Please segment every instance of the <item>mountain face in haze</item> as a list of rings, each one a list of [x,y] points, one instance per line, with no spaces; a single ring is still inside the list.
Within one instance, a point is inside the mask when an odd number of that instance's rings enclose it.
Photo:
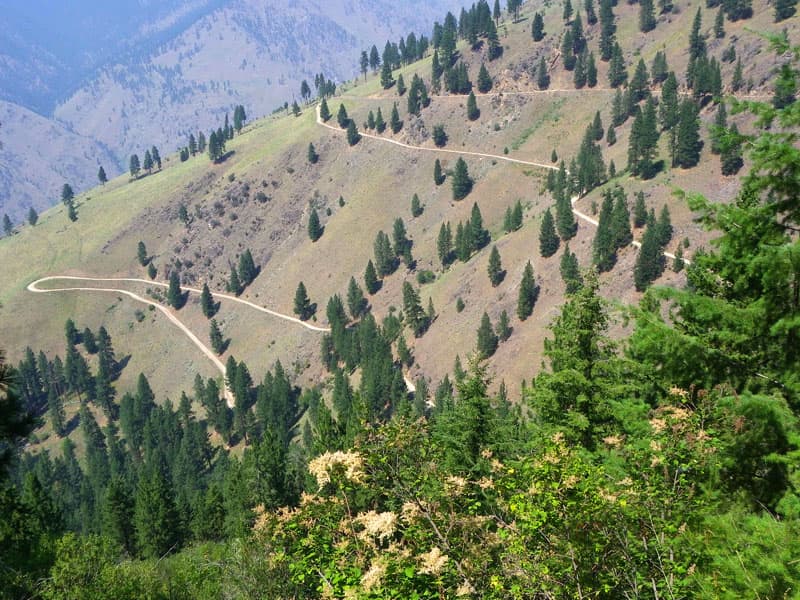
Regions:
[[[218,126],[235,104],[244,104],[250,117],[261,116],[298,93],[303,78],[312,83],[316,72],[340,82],[357,74],[359,52],[375,43],[381,51],[387,39],[397,40],[412,31],[430,36],[430,24],[460,4],[455,0],[391,2],[384,0],[300,0],[289,5],[281,0],[179,0],[99,3],[95,0],[82,0],[66,4],[50,0],[34,0],[22,6],[15,2],[0,1],[0,10],[9,16],[0,25],[0,98],[8,102],[1,137],[14,160],[0,160],[0,178],[6,184],[0,190],[0,211],[21,217],[30,205],[40,209],[52,204],[65,174],[72,172],[71,182],[79,188],[94,180],[100,162],[111,177],[126,169],[128,155],[155,144],[166,154],[185,144],[189,133]],[[27,109],[58,121],[46,142],[56,148],[71,148],[72,157],[33,151],[25,141],[24,129],[13,121]],[[56,167],[69,159],[77,164],[66,173]],[[24,166],[42,175],[19,171]]]

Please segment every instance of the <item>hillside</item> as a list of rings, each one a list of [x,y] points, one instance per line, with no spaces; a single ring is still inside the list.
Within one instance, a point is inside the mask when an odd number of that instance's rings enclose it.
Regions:
[[[800,77],[800,23],[793,4],[652,2],[508,3],[508,12],[481,0],[458,17],[440,15],[423,58],[390,45],[346,81],[259,119],[216,115],[196,152],[185,131],[178,154],[144,155],[142,167],[65,201],[0,240],[0,328],[17,381],[0,358],[0,484],[0,515],[0,586],[10,597],[229,598],[515,598],[789,598],[800,583],[800,497],[797,490],[800,443],[800,232],[797,81]]]
[[[53,204],[55,189],[47,184],[67,173],[59,166],[70,161],[82,168],[69,181],[80,190],[96,180],[96,163],[102,162],[110,176],[127,167],[129,156],[155,144],[170,151],[185,143],[189,133],[207,129],[238,104],[246,104],[251,117],[263,116],[298,93],[303,78],[312,83],[317,72],[337,81],[347,80],[357,68],[358,51],[363,47],[429,29],[434,17],[459,5],[455,0],[404,3],[391,9],[395,18],[389,23],[383,17],[391,3],[344,0],[319,5],[313,2],[296,2],[288,10],[283,3],[265,0],[200,1],[160,3],[157,10],[133,10],[133,15],[85,9],[92,16],[79,20],[80,6],[59,22],[49,22],[34,5],[22,10],[10,9],[10,24],[0,27],[0,40],[7,41],[0,57],[0,80],[3,97],[46,116],[60,134],[52,137],[52,146],[63,151],[46,156],[30,150],[16,113],[6,115],[5,145],[21,159],[8,165],[8,185],[0,189],[0,210],[20,220],[31,203],[39,209]],[[45,33],[68,24],[79,42],[62,47]],[[88,139],[93,146],[78,146],[77,157],[99,146],[111,150],[93,153],[91,161],[81,160],[66,150],[74,143],[73,133]],[[45,174],[42,180],[26,181],[31,170]],[[95,37],[94,28],[104,32]]]

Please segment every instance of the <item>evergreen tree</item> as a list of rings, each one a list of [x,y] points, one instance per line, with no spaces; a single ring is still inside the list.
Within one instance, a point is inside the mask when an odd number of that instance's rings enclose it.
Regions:
[[[479,72],[477,80],[477,85],[480,93],[487,93],[491,90],[493,86],[493,82],[491,77],[488,72],[484,64],[482,62]]]
[[[511,223],[512,225],[512,230],[518,230],[522,227],[523,221],[523,211],[521,201],[518,199],[514,206],[512,213]]]
[[[129,171],[132,178],[137,178],[141,169],[141,166],[139,158],[137,154],[133,154],[130,158],[129,163]]]
[[[345,129],[349,126],[350,120],[346,109],[343,103],[340,103],[337,115],[337,122],[340,128]]]
[[[436,159],[434,165],[434,171],[433,176],[435,185],[439,186],[445,182],[446,176],[444,175],[442,167],[439,159]]]
[[[620,44],[615,42],[611,52],[608,76],[610,86],[616,88],[624,84],[627,80],[627,74]]]
[[[599,273],[610,271],[616,263],[616,248],[612,221],[614,204],[612,196],[608,191],[604,194],[604,198],[600,212],[598,223],[593,244],[593,262]]]
[[[386,124],[382,115],[381,107],[379,107],[376,114],[375,123],[375,130],[380,134],[384,132],[386,128]]]
[[[361,137],[355,124],[356,121],[350,120],[347,129],[347,141],[350,146],[354,146],[360,141]]]
[[[329,109],[327,102],[325,98],[322,98],[320,105],[320,117],[323,122],[327,122],[332,116]]]
[[[630,220],[630,215],[627,204],[625,193],[621,188],[617,187],[614,193],[615,198],[612,216],[612,226],[613,244],[616,249],[621,249],[629,245],[633,241],[633,237]]]
[[[370,68],[372,69],[373,73],[377,73],[378,69],[381,64],[381,60],[379,52],[376,46],[374,44],[370,51],[370,59],[369,57]]]
[[[134,523],[136,535],[136,544],[139,554],[145,558],[160,558],[168,552],[177,548],[181,541],[179,530],[180,519],[175,504],[171,489],[162,469],[156,464],[148,467],[138,483],[135,496]]]
[[[298,101],[293,101],[291,108],[292,113],[294,117],[299,117],[301,113],[300,105],[296,102]]]
[[[453,242],[451,233],[449,223],[442,223],[439,232],[437,239],[437,253],[443,268],[446,268],[452,261]]]
[[[28,216],[27,218],[28,222],[31,226],[35,226],[37,224],[38,220],[38,214],[36,210],[32,207],[30,207],[28,212]]]
[[[647,209],[645,203],[644,192],[638,192],[636,195],[636,199],[634,207],[634,227],[639,228],[643,227],[647,221]]]
[[[634,121],[629,139],[628,158],[628,164],[631,174],[640,176],[644,179],[648,179],[654,176],[657,170],[655,159],[658,139],[658,134],[654,104],[652,98],[648,98],[644,110],[638,113]]]
[[[403,122],[400,118],[397,103],[393,103],[393,107],[391,112],[390,121],[390,127],[393,133],[397,134],[401,130],[403,126]]]
[[[577,222],[572,211],[570,199],[563,193],[556,201],[556,227],[560,238],[564,241],[571,239],[577,233]]]
[[[641,32],[646,33],[653,30],[656,26],[655,9],[653,0],[640,0],[639,27]]]
[[[477,351],[480,357],[485,359],[490,357],[496,352],[498,344],[498,338],[493,328],[487,313],[485,311],[482,316],[480,326],[477,332]]]
[[[203,315],[207,318],[213,317],[217,308],[215,304],[211,293],[207,283],[204,283],[202,288],[200,302]]]
[[[56,391],[55,387],[51,386],[48,391],[47,399],[48,415],[51,426],[56,435],[61,437],[65,434],[66,418],[63,401],[61,397]]]
[[[606,141],[609,146],[613,146],[617,141],[615,129],[612,125],[608,129],[606,137]],[[611,170],[609,167],[609,177],[614,177],[611,174]],[[611,162],[613,165],[613,160]]]
[[[664,82],[668,75],[669,71],[667,63],[666,54],[664,51],[657,51],[651,66],[651,76],[653,84],[656,85]]]
[[[590,51],[586,64],[586,82],[588,87],[592,88],[596,87],[597,83],[597,78],[598,74],[595,60],[594,53]]]
[[[240,256],[238,265],[239,279],[244,287],[249,286],[254,280],[258,276],[259,270],[256,266],[250,249],[245,249]]]
[[[573,82],[576,89],[582,89],[586,84],[586,62],[588,58],[586,50],[578,55],[575,64],[573,74]]]
[[[499,24],[499,20],[501,16],[501,12],[499,0],[495,0],[494,2],[492,16],[496,24]]]
[[[792,17],[796,11],[797,0],[775,0],[774,5],[774,20],[776,23]]]
[[[411,211],[412,217],[416,218],[423,214],[423,208],[419,199],[418,195],[416,193],[412,196],[411,203]]]
[[[721,166],[721,171],[724,176],[736,175],[743,165],[742,152],[742,139],[737,128],[736,124],[732,124],[723,140],[720,154]]]
[[[294,300],[294,307],[293,312],[297,315],[299,319],[304,321],[308,319],[312,316],[314,311],[308,296],[304,283],[301,281],[298,285]]]
[[[657,238],[662,250],[669,243],[673,235],[673,228],[671,224],[671,219],[668,207],[664,205],[659,215],[659,219],[656,223]]]
[[[548,89],[550,82],[550,77],[548,71],[547,66],[545,62],[544,57],[540,57],[540,60],[537,69],[537,86],[539,90],[544,90]]]
[[[362,50],[360,57],[360,69],[363,75],[365,82],[366,80],[367,73],[369,66],[369,58],[368,54],[366,50]]]
[[[73,222],[77,221],[78,216],[74,201],[69,201],[67,205],[67,210],[68,218]]]
[[[140,240],[137,246],[137,258],[141,266],[146,266],[149,261],[149,258],[144,242]]]
[[[381,288],[381,283],[378,277],[372,260],[370,259],[367,264],[364,276],[365,288],[370,295],[374,295]]]
[[[581,289],[583,282],[580,271],[578,260],[576,255],[570,251],[569,244],[566,244],[564,252],[560,260],[560,274],[562,279],[565,284],[565,290],[567,295],[572,295]]]
[[[539,238],[539,246],[541,256],[546,258],[555,254],[559,248],[560,240],[556,233],[553,216],[548,207],[543,217],[541,224]]]
[[[376,126],[375,116],[373,111],[371,109],[368,114],[366,129],[370,130],[374,130]]]
[[[429,320],[421,306],[419,296],[408,281],[403,282],[403,308],[406,318],[414,333],[415,337],[419,337],[424,334],[430,324]]]
[[[347,300],[349,311],[353,319],[358,319],[366,312],[368,304],[363,292],[353,276],[351,277],[348,285]]]
[[[615,36],[616,26],[614,20],[613,8],[616,4],[616,0],[599,0],[599,18],[601,27],[599,45],[601,60],[608,61],[611,59],[613,50],[615,43]]]
[[[392,70],[391,66],[388,62],[384,62],[382,68],[380,78],[380,82],[383,89],[389,89],[395,84],[395,80],[392,76]]]
[[[70,184],[66,183],[62,185],[61,199],[62,203],[66,205],[70,204],[74,199],[74,192]]]
[[[680,119],[680,110],[678,98],[678,84],[674,72],[670,72],[667,77],[662,87],[661,101],[659,107],[659,118],[661,126],[663,130],[672,130],[678,123]]]
[[[169,278],[169,285],[167,295],[167,300],[170,306],[178,310],[184,305],[184,295],[180,285],[180,278],[177,270],[172,268]]]
[[[775,109],[783,109],[794,103],[796,97],[797,89],[796,75],[789,65],[782,65],[779,70],[779,74],[775,81],[772,100],[772,104]]]
[[[727,125],[727,112],[725,102],[719,104],[713,125],[711,129],[711,133],[710,137],[711,141],[711,152],[715,154],[720,154],[722,150],[722,141],[726,131]]]
[[[725,34],[724,27],[724,12],[721,6],[718,11],[715,19],[714,28],[714,38],[719,39],[724,38]]]
[[[572,16],[573,12],[573,8],[570,0],[564,0],[563,7],[562,18],[565,22],[569,22]]]
[[[226,345],[223,336],[216,320],[211,318],[210,325],[210,334],[209,334],[211,346],[213,350],[216,354],[220,355],[224,352]]]
[[[679,121],[676,134],[672,160],[672,165],[676,167],[689,168],[696,166],[699,161],[702,144],[699,135],[698,105],[690,98],[685,98],[681,104]]]
[[[154,162],[150,150],[146,150],[145,153],[142,167],[149,173],[151,173],[154,166]]]
[[[309,143],[308,148],[307,155],[307,159],[310,164],[315,164],[319,161],[319,156],[315,149],[313,143]]]
[[[500,315],[497,323],[496,330],[497,336],[500,342],[504,342],[508,340],[513,330],[510,324],[509,317],[507,311],[503,310]]]
[[[500,255],[496,245],[492,249],[489,258],[487,270],[490,281],[493,287],[497,287],[501,283],[505,276],[505,270],[503,269]]]
[[[308,226],[308,235],[312,242],[316,242],[319,238],[320,239],[324,231],[324,229],[320,223],[319,217],[317,211],[313,207],[309,217]]]
[[[573,50],[574,44],[571,29],[567,29],[564,33],[562,38],[561,51],[562,62],[565,70],[570,71],[574,69],[576,61],[576,57]]]
[[[108,181],[106,173],[102,165],[99,167],[98,174],[98,180],[103,186]]]
[[[13,232],[14,227],[12,222],[8,214],[4,214],[3,221],[3,226],[4,232],[6,236],[10,236]]]
[[[476,96],[475,98],[474,92],[470,91],[467,101],[467,118],[471,121],[477,120],[480,116],[480,111],[477,105]]]
[[[542,16],[540,12],[536,12],[534,15],[532,25],[532,37],[535,42],[541,41],[544,37],[544,25]]]
[[[539,287],[536,283],[533,268],[529,260],[524,269],[522,278],[519,289],[517,308],[517,316],[523,321],[531,315],[539,293]]]
[[[231,272],[227,286],[227,291],[234,294],[235,296],[239,296],[244,291],[244,287],[241,282],[236,268],[232,266],[231,268]]]
[[[661,245],[659,241],[659,235],[657,226],[652,225],[648,225],[642,239],[642,244],[638,254],[634,269],[634,281],[637,291],[643,291],[656,279],[662,274],[665,266],[665,262]]]
[[[454,200],[462,200],[472,191],[473,181],[469,175],[467,165],[463,158],[459,157],[455,166],[452,177],[452,196]]]

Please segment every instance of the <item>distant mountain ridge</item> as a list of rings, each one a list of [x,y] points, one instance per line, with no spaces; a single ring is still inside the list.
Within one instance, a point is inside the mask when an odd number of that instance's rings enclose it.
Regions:
[[[218,126],[235,104],[244,104],[251,117],[265,114],[297,93],[303,78],[312,83],[315,72],[340,81],[356,75],[359,51],[376,43],[380,50],[387,39],[397,40],[412,31],[429,35],[432,23],[461,4],[455,0],[412,0],[398,4],[382,0],[299,1],[289,6],[278,0],[207,0],[128,3],[115,21],[115,6],[98,9],[95,1],[81,0],[66,7],[48,0],[35,0],[23,7],[0,0],[0,9],[10,15],[0,27],[0,98],[19,106],[7,111],[0,137],[15,159],[1,162],[0,210],[20,220],[30,205],[40,209],[53,204],[64,170],[57,165],[73,161],[71,183],[80,190],[93,182],[100,162],[111,177],[126,169],[128,156],[154,144],[162,148],[165,155],[186,143],[189,133]],[[69,136],[70,143],[49,139],[48,144],[71,149],[72,157],[33,152],[8,120],[24,112],[24,108],[55,119],[58,124],[51,134]],[[64,37],[64,31],[74,32],[75,46],[66,47],[53,40]],[[24,165],[42,176],[17,171]]]

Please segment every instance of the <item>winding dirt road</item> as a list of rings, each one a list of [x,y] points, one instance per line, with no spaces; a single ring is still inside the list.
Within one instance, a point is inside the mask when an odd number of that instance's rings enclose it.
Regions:
[[[513,158],[507,156],[476,152],[461,151],[442,148],[432,148],[413,145],[376,135],[358,132],[360,136],[412,150],[419,151],[450,154],[455,154],[461,156],[470,156],[500,160],[512,163],[536,167],[551,170],[558,170],[558,167],[548,164]],[[574,196],[571,200],[572,212],[578,218],[596,227],[598,226],[598,221],[575,208],[575,203],[582,197]],[[316,120],[318,125],[337,132],[345,133],[345,130],[333,125],[329,124],[321,119],[319,103],[316,107]],[[663,252],[664,257],[675,259],[675,254]],[[630,243],[637,248],[641,248],[641,243],[635,240]],[[519,94],[532,94],[545,92],[515,92]],[[689,260],[683,259],[686,264],[691,264]],[[565,90],[553,90],[557,91],[567,91]]]

